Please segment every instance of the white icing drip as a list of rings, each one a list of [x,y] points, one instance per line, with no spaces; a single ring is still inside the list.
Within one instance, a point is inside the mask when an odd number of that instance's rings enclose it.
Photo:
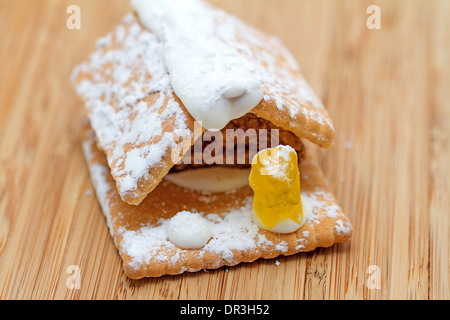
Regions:
[[[137,13],[143,25],[153,32],[163,44],[165,62],[173,89],[193,117],[208,129],[223,129],[231,120],[239,118],[252,110],[263,98],[263,89],[261,79],[257,77],[257,66],[250,60],[245,58],[233,47],[217,36],[218,29],[210,10],[203,2],[196,0],[131,0],[132,6]]]
[[[232,192],[249,185],[248,181],[249,175],[249,170],[246,169],[215,167],[208,167],[193,170],[189,170],[177,173],[167,175],[164,179],[183,188],[204,192],[212,193],[225,192]]]

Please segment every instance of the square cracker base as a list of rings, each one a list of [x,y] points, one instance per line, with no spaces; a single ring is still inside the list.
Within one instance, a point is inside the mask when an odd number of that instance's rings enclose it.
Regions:
[[[316,163],[308,157],[300,165],[302,197],[308,199],[311,215],[297,232],[286,234],[278,234],[258,228],[252,221],[252,191],[249,186],[232,193],[220,193],[207,195],[194,191],[181,188],[165,180],[137,206],[127,204],[121,200],[104,155],[97,147],[94,132],[86,125],[83,132],[83,149],[97,196],[116,246],[122,258],[125,272],[132,279],[178,274],[235,265],[244,262],[251,262],[260,258],[269,259],[282,255],[290,255],[300,252],[311,251],[318,247],[329,247],[335,243],[344,242],[350,239],[352,234],[352,227],[330,192],[320,169]],[[180,211],[200,212],[212,227],[213,236],[203,249],[181,249],[168,240],[164,230],[165,222]]]

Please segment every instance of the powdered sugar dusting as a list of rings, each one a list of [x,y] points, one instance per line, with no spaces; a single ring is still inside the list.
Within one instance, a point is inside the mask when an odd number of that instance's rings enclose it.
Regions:
[[[288,252],[288,244],[283,241],[275,243],[268,240],[261,230],[253,220],[252,197],[249,197],[244,207],[221,214],[202,214],[205,222],[211,231],[212,237],[204,247],[200,249],[199,255],[203,256],[206,252],[217,254],[230,264],[235,262],[234,250],[241,252],[262,247],[272,247],[282,253]],[[137,269],[153,260],[162,261],[170,263],[177,263],[182,250],[170,242],[166,231],[171,219],[160,219],[157,225],[146,225],[137,230],[128,230],[123,227],[119,230],[119,234],[122,238],[121,246],[123,251],[132,259],[131,265]],[[316,214],[328,206],[328,201],[309,192],[303,192],[302,201],[307,203],[312,212],[305,212],[305,224],[316,223],[319,218]],[[310,231],[303,231],[297,242],[296,250],[301,251],[306,245],[310,236]],[[336,226],[337,232],[351,232],[351,227],[338,219]],[[172,251],[177,253],[173,256],[162,255],[161,252]],[[318,192],[323,196],[327,193]]]
[[[335,227],[335,228],[338,233],[349,234],[352,230],[352,228],[349,222],[345,222],[342,220],[337,220]]]
[[[86,159],[89,164],[89,169],[91,178],[97,197],[98,198],[103,212],[106,218],[108,227],[112,236],[114,234],[112,226],[112,221],[110,213],[110,204],[108,198],[108,194],[112,191],[110,186],[106,179],[106,178],[109,173],[106,167],[96,163],[92,163],[93,159],[93,155],[91,149],[91,142],[87,141],[82,144],[83,151]]]
[[[163,131],[164,124],[172,120],[177,130],[189,136],[192,132],[186,127],[186,116],[174,97],[162,56],[162,46],[154,35],[142,28],[134,16],[129,13],[112,32],[97,42],[97,51],[91,55],[89,61],[78,66],[73,72],[72,79],[76,84],[78,94],[82,97],[89,112],[89,117],[100,146],[105,150],[113,176],[118,183],[118,191],[122,194],[136,189],[140,180],[148,177],[149,170],[159,164],[163,155],[176,146],[175,135]],[[150,94],[155,94],[151,101],[147,101]]]

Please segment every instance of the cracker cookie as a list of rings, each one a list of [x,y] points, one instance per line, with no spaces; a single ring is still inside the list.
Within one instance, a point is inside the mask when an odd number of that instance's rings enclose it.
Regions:
[[[305,209],[305,223],[298,231],[288,234],[279,234],[260,229],[252,220],[252,191],[249,186],[232,193],[220,193],[206,194],[182,188],[164,180],[137,206],[128,204],[122,201],[110,172],[104,153],[97,147],[95,133],[86,125],[83,135],[83,149],[97,196],[116,246],[123,260],[123,266],[127,276],[133,279],[178,274],[235,265],[244,262],[251,262],[261,258],[268,259],[313,250],[318,247],[326,247],[349,240],[352,234],[352,227],[330,192],[320,169],[316,162],[309,155],[300,165],[302,193],[302,201]],[[168,220],[181,211],[200,213],[212,229],[212,237],[202,249],[181,249],[168,240],[166,231]]]

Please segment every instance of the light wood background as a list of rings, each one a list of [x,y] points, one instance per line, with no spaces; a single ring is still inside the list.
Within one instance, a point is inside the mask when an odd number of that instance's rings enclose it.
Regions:
[[[320,151],[320,161],[331,186],[354,227],[354,236],[351,242],[290,257],[264,261],[206,272],[132,281],[125,276],[101,211],[94,195],[80,146],[79,129],[84,110],[68,79],[74,66],[83,61],[94,48],[95,39],[107,33],[130,9],[128,1],[0,0],[0,299],[450,299],[450,166],[450,1],[379,0],[218,0],[213,2],[257,27],[280,37],[298,60],[306,78],[324,102],[334,120],[337,133],[334,149]],[[380,5],[382,19],[381,30],[368,30],[366,8],[372,4]],[[68,30],[66,9],[72,3],[81,7],[81,30]],[[70,265],[77,265],[81,276],[80,289],[68,289],[67,284]],[[377,266],[381,277],[380,289],[367,287],[369,266]]]

